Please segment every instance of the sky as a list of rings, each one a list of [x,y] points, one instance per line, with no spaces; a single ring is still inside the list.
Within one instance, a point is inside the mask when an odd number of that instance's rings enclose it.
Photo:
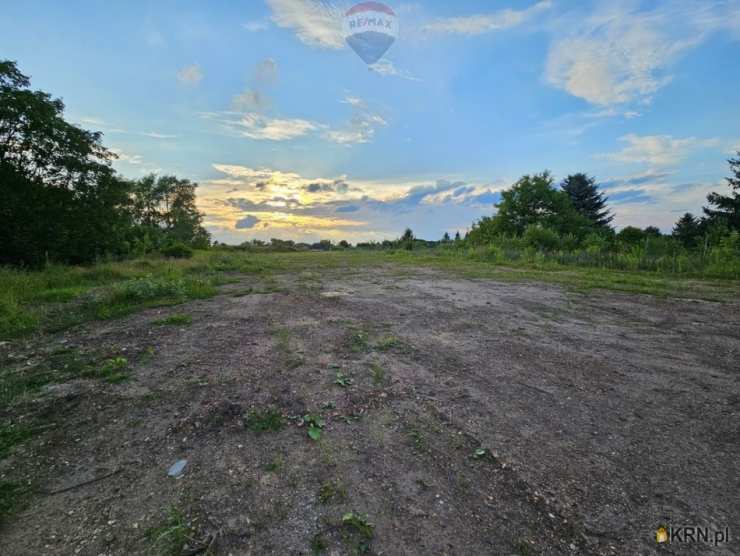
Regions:
[[[215,240],[234,244],[254,239],[379,241],[398,237],[407,226],[425,240],[466,231],[476,219],[493,214],[501,193],[523,175],[549,170],[558,181],[576,171],[593,175],[609,198],[617,227],[656,225],[666,232],[685,211],[700,214],[708,191],[726,191],[727,158],[740,147],[740,0],[521,0],[384,2],[395,13],[396,40],[378,62],[369,66],[346,42],[343,17],[357,2],[306,0],[164,0],[115,2],[36,0],[4,3],[0,27],[0,58],[15,59],[34,86],[65,100],[67,120],[104,133],[104,143],[118,155],[115,166],[126,177],[137,178],[149,173],[172,174],[198,182],[198,205]]]

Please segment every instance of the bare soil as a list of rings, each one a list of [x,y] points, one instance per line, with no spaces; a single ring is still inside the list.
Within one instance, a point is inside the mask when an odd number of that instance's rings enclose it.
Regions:
[[[603,292],[575,293],[555,286],[462,279],[432,270],[386,267],[369,269],[343,268],[275,276],[280,291],[262,294],[260,279],[243,276],[213,299],[139,313],[121,320],[91,323],[57,335],[3,345],[0,356],[9,365],[32,365],[62,347],[97,356],[125,356],[132,370],[131,380],[118,384],[83,379],[47,387],[40,398],[0,412],[0,419],[45,426],[0,463],[1,479],[34,484],[35,491],[26,505],[0,528],[0,554],[157,554],[150,531],[165,524],[170,508],[182,511],[193,529],[183,554],[308,554],[323,547],[327,554],[653,554],[739,554],[738,540],[717,549],[702,544],[657,546],[654,531],[661,525],[735,526],[734,536],[740,535],[740,301],[725,303],[668,299]],[[245,415],[272,407],[283,413],[287,424],[281,431],[254,433],[245,424]],[[327,420],[320,441],[311,440],[298,419],[310,412]],[[375,532],[370,540],[341,521],[346,512],[366,515]],[[156,326],[153,321],[184,312],[194,318],[191,326]],[[188,462],[181,479],[168,477],[167,469],[180,458]],[[335,384],[338,372],[352,380],[347,386]]]

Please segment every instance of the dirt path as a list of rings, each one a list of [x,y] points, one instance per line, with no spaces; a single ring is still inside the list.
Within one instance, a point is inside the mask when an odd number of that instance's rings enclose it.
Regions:
[[[192,554],[207,549],[216,554],[310,554],[312,550],[335,554],[643,554],[678,551],[676,545],[656,550],[655,531],[660,524],[732,527],[740,514],[740,364],[740,305],[670,300],[610,293],[575,294],[553,286],[457,279],[441,273],[386,267],[372,270],[340,269],[276,276],[281,292],[259,295],[260,281],[246,277],[214,299],[82,327],[45,341],[4,346],[3,358],[13,364],[28,364],[61,349],[125,357],[133,370],[130,380],[117,385],[83,379],[47,388],[44,396],[3,417],[49,425],[0,463],[0,476],[14,481],[33,480],[39,489],[28,506],[0,529],[2,554],[132,554],[165,552],[168,541],[184,533]],[[245,415],[277,408],[287,420],[284,429],[258,434],[245,425]],[[327,421],[319,442],[310,440],[297,418],[310,413]],[[154,326],[155,319],[184,312],[194,318],[191,326]],[[168,478],[168,468],[180,458],[188,461],[181,479]],[[681,554],[707,554],[707,545],[681,546]],[[737,554],[735,539],[712,554]]]

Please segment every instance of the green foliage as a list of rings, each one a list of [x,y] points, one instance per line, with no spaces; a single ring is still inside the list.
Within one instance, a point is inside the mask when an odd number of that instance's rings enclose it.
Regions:
[[[740,151],[737,151],[737,157],[732,158],[728,161],[733,176],[726,178],[731,191],[729,195],[723,195],[713,192],[708,195],[707,200],[710,206],[704,208],[704,212],[710,222],[722,222],[731,230],[736,231],[740,231]]]
[[[104,361],[104,362],[96,376],[111,384],[117,384],[125,381],[129,379],[128,359],[121,357],[116,357]]]
[[[346,388],[352,385],[353,380],[345,375],[341,371],[337,371],[335,377],[334,384],[341,386],[341,387]]]
[[[342,502],[347,499],[347,488],[338,482],[330,481],[324,483],[320,488],[317,497],[320,503],[325,505]]]
[[[183,552],[183,547],[190,542],[194,540],[195,532],[182,513],[175,508],[170,508],[166,519],[162,525],[148,529],[146,535],[150,542],[149,553],[159,556],[180,556]]]
[[[563,191],[568,195],[573,206],[577,212],[591,222],[596,228],[609,229],[611,223],[614,219],[606,205],[608,199],[599,191],[594,178],[582,173],[578,173],[569,176],[564,180],[561,186]]]
[[[151,176],[133,183],[116,175],[110,163],[117,156],[103,146],[101,133],[84,130],[63,120],[64,103],[46,93],[30,90],[30,80],[20,72],[14,62],[0,60],[0,197],[4,200],[0,207],[0,263],[42,268],[50,262],[87,263],[107,257],[117,258],[149,252],[174,241],[198,248],[208,247],[211,239],[201,225],[202,216],[195,207],[195,184],[169,176],[158,178]]]
[[[179,259],[189,259],[193,257],[194,253],[193,249],[183,243],[177,243],[168,245],[161,249],[162,256],[169,257]]]
[[[193,320],[190,315],[173,315],[162,319],[153,321],[153,324],[159,326],[190,326]]]
[[[22,444],[36,434],[36,431],[31,427],[10,423],[0,424],[0,460],[6,458],[10,453],[13,447]]]
[[[538,225],[529,225],[526,230],[523,237],[527,245],[541,251],[554,251],[560,246],[560,238],[556,232],[550,229],[542,227]]]
[[[23,504],[28,495],[28,488],[26,485],[0,480],[0,527],[3,525],[7,518],[17,511]]]
[[[307,427],[307,433],[310,438],[315,441],[319,441],[322,435],[322,431],[326,424],[324,419],[318,415],[308,414],[301,419],[301,424]]]
[[[258,434],[269,432],[278,432],[283,429],[286,423],[285,419],[281,412],[275,408],[269,408],[265,410],[254,410],[249,413],[245,420],[245,424],[248,429]]]
[[[626,245],[636,245],[641,243],[645,240],[646,236],[645,232],[638,228],[631,226],[627,226],[620,231],[617,235],[617,240],[621,242]]]
[[[700,222],[690,213],[685,213],[677,222],[673,229],[672,236],[686,248],[691,248],[696,247],[699,242],[702,231]]]
[[[404,233],[398,241],[398,247],[402,249],[409,250],[413,250],[414,246],[415,238],[413,232],[410,228],[407,228]]]
[[[342,520],[342,525],[346,531],[355,537],[357,541],[357,551],[363,554],[369,552],[371,543],[374,537],[374,526],[369,521],[366,515],[350,512],[343,515]]]

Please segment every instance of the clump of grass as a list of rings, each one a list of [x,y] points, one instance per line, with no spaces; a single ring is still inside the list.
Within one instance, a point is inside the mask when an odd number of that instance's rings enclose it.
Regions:
[[[375,345],[375,349],[382,352],[386,352],[401,346],[401,342],[400,339],[393,335],[389,335],[381,338]]]
[[[345,541],[355,540],[357,552],[364,554],[370,552],[370,545],[374,537],[374,526],[368,520],[367,516],[353,512],[350,512],[343,515],[342,520],[342,526],[346,534]]]
[[[184,547],[189,543],[195,541],[195,532],[182,513],[175,508],[171,508],[168,512],[167,518],[163,524],[157,527],[150,528],[146,533],[146,537],[150,540],[150,553],[162,556],[180,556],[183,552]]]
[[[19,400],[36,393],[48,384],[65,382],[72,379],[88,376],[92,369],[92,358],[73,348],[63,348],[50,353],[42,363],[30,367],[26,366],[15,369],[8,368],[0,371],[0,405],[9,406]]]
[[[179,314],[177,315],[171,315],[171,316],[153,321],[152,325],[153,324],[157,326],[187,326],[191,325],[193,320],[191,316],[183,314]]]
[[[345,501],[348,495],[346,487],[338,482],[331,481],[323,483],[318,492],[317,497],[320,503],[326,505]]]
[[[275,408],[269,408],[265,410],[252,410],[247,416],[245,420],[245,424],[248,429],[258,434],[268,432],[277,432],[283,429],[285,425],[285,419],[281,412]]]
[[[272,461],[265,466],[265,470],[268,472],[277,474],[283,469],[284,465],[284,459],[282,455],[278,454],[278,455],[274,457]]]
[[[8,423],[0,425],[0,460],[6,458],[10,453],[13,447],[23,443],[35,435],[37,431],[27,426]]]
[[[370,365],[370,370],[373,382],[376,387],[380,387],[385,383],[386,377],[386,373],[385,369],[375,362]]]
[[[416,428],[413,428],[408,431],[408,433],[414,448],[418,453],[422,453],[427,451],[427,444],[426,439],[422,433]]]
[[[353,331],[349,336],[348,342],[350,350],[355,353],[367,353],[370,349],[369,341],[367,333],[362,331]]]
[[[350,377],[346,376],[343,372],[337,371],[335,375],[335,379],[334,384],[339,386],[343,388],[346,388],[352,385],[353,381]]]
[[[29,491],[28,486],[17,483],[5,481],[0,481],[0,527],[4,521],[19,509],[20,509],[28,495]]]
[[[98,372],[93,375],[111,384],[117,384],[125,381],[129,379],[129,373],[128,360],[123,357],[116,357],[104,361]]]
[[[311,550],[314,555],[319,555],[325,552],[328,548],[328,544],[321,533],[318,533],[312,538],[310,546]]]

